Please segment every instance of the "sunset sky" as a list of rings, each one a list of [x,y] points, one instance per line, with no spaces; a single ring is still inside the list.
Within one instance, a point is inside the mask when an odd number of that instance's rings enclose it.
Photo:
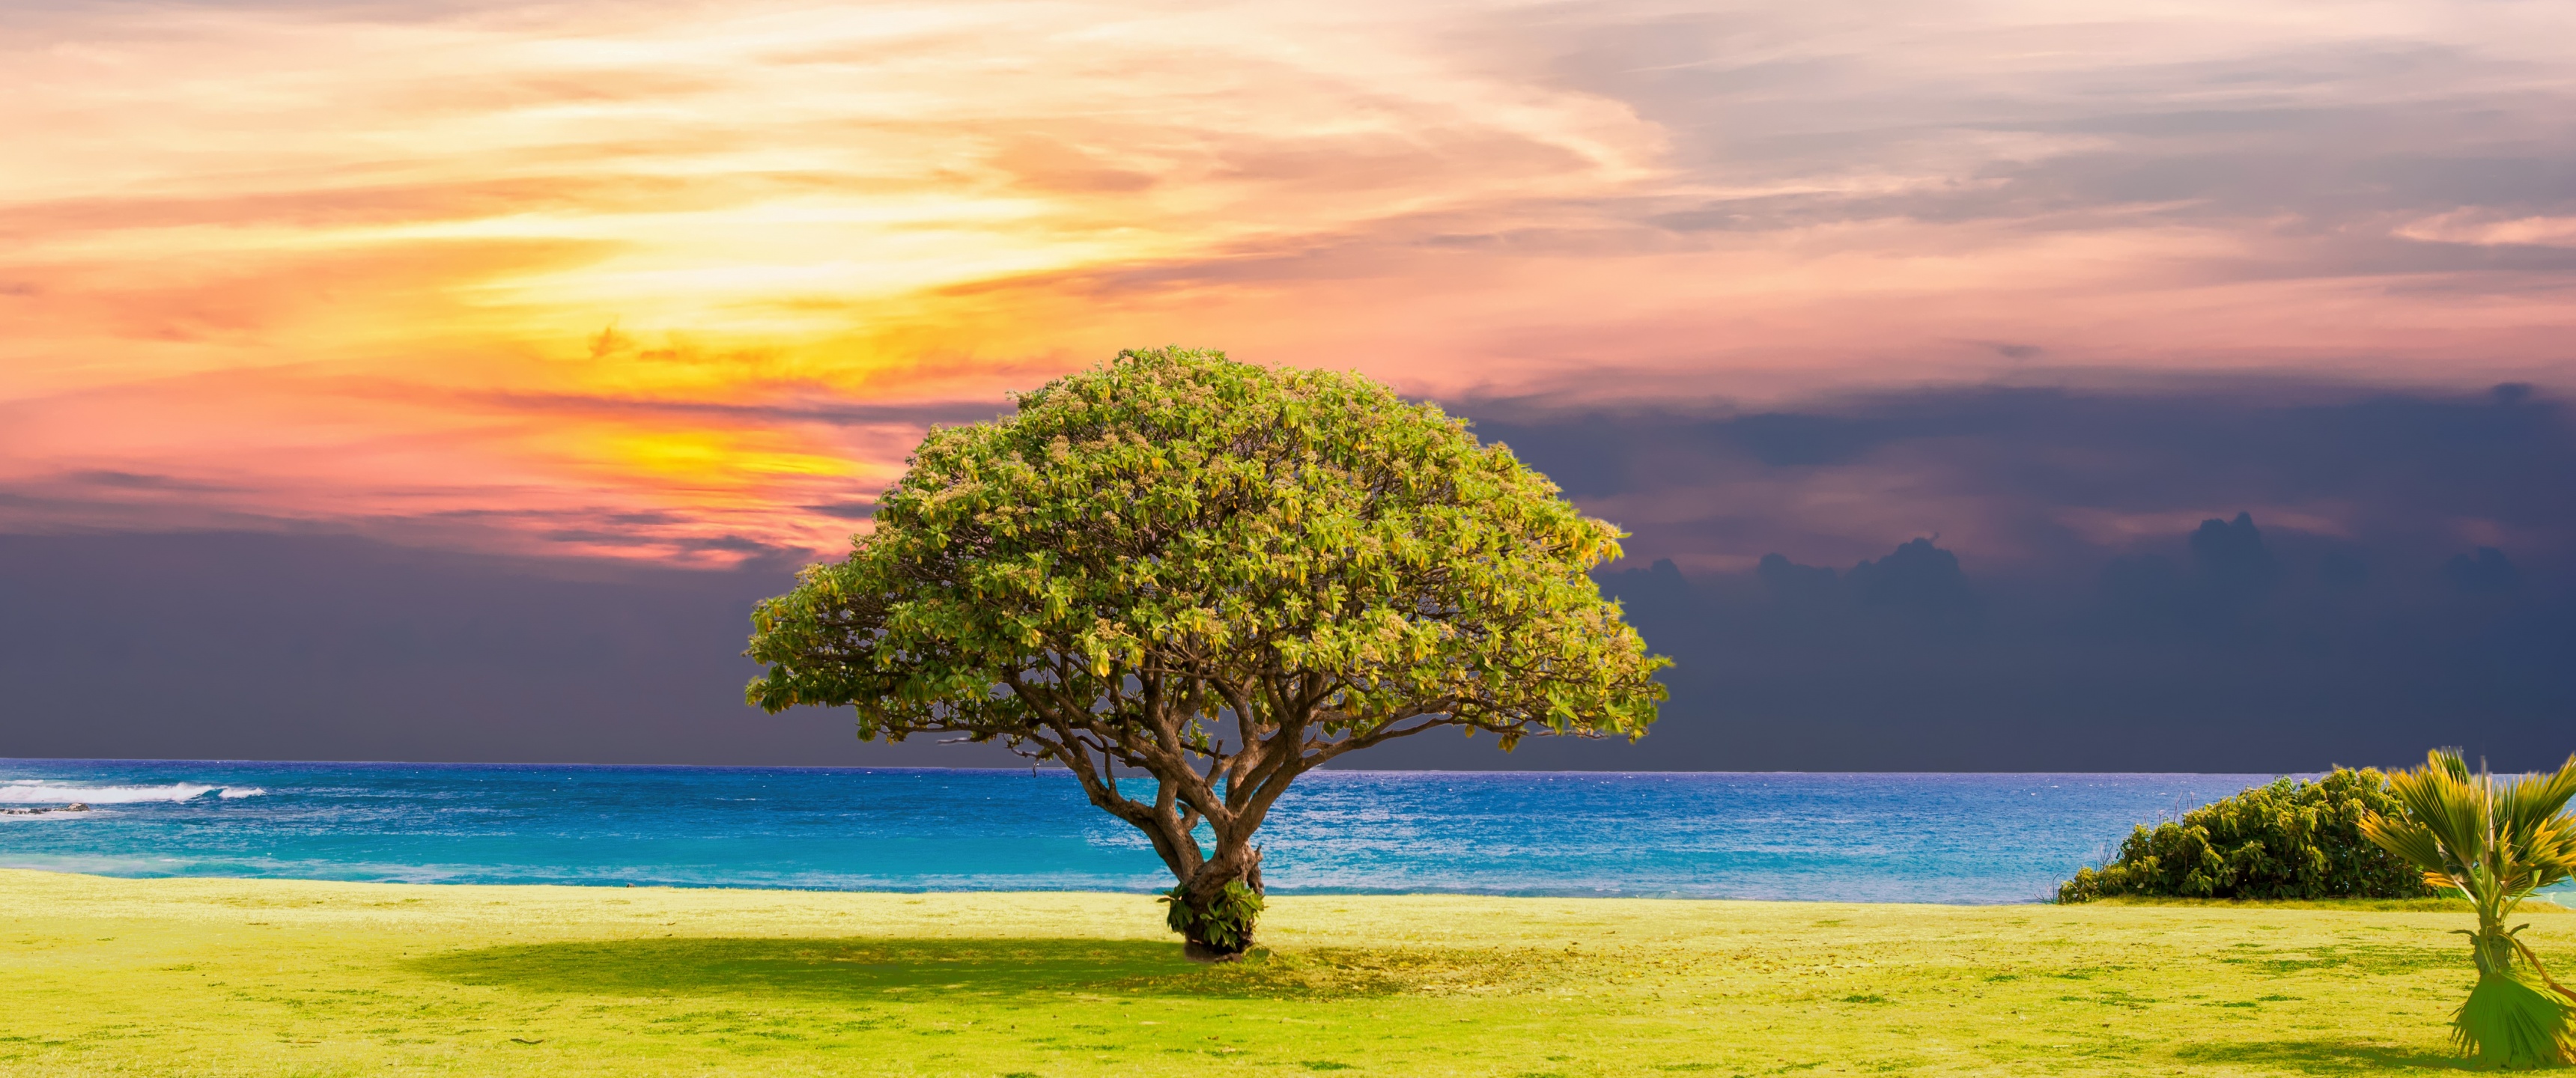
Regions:
[[[990,417],[1018,390],[1138,344],[1208,345],[1254,361],[1356,368],[1455,407],[1760,409],[1919,387],[2338,382],[2449,392],[2522,381],[2548,395],[2576,384],[2576,14],[2565,2],[1563,4],[591,3],[0,3],[0,531],[343,531],[420,546],[706,564],[838,548],[928,423]],[[1762,550],[1750,545],[1684,564],[1741,568]],[[2155,519],[2185,529],[2204,509],[2182,505]]]

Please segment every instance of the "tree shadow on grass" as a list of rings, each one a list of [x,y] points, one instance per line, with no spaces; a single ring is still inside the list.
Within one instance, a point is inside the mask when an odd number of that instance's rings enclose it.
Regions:
[[[1245,961],[1212,966],[1188,962],[1177,942],[1081,939],[667,938],[582,941],[478,948],[415,959],[406,965],[415,972],[457,983],[544,992],[614,995],[735,995],[831,998],[873,997],[891,1000],[919,994],[1027,995],[1076,993],[1213,998],[1352,998],[1415,991],[1506,991],[1523,987],[1529,959],[1510,952],[1318,950],[1284,955],[1261,953]]]
[[[2177,1053],[2178,1057],[2195,1062],[2259,1063],[2287,1067],[2307,1073],[2347,1073],[2401,1069],[2428,1070],[2474,1070],[2467,1060],[2457,1055],[2368,1046],[2322,1040],[2277,1040],[2241,1043],[2204,1045],[2185,1048]]]
[[[1193,971],[1176,943],[1056,939],[1006,940],[667,938],[646,940],[603,940],[490,947],[426,957],[409,963],[416,971],[464,984],[509,987],[532,991],[619,995],[709,994],[849,996],[939,992],[1018,994],[1119,989],[1186,976]]]

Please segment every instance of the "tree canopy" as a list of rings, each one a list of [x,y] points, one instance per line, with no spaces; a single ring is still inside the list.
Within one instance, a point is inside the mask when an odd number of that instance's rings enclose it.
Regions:
[[[1011,417],[930,432],[845,560],[806,568],[793,592],[758,605],[749,655],[769,667],[746,695],[771,712],[798,705],[853,706],[862,739],[945,732],[1009,745],[1071,769],[1093,803],[1144,831],[1198,911],[1215,907],[1229,882],[1260,888],[1252,832],[1295,777],[1346,753],[1441,727],[1493,733],[1506,751],[1529,734],[1641,737],[1655,719],[1662,665],[1586,572],[1619,553],[1617,528],[1582,514],[1503,445],[1481,445],[1463,422],[1358,375],[1232,362],[1213,350],[1124,351],[1112,362],[1019,396]],[[1119,782],[1121,768],[1155,780],[1151,797]],[[1210,853],[1192,835],[1204,821],[1218,840]]]

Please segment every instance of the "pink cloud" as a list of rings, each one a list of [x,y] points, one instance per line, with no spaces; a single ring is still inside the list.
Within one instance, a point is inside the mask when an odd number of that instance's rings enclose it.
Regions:
[[[441,522],[436,540],[682,558],[728,558],[757,545],[828,550],[899,463],[920,423],[848,417],[972,406],[1136,344],[1213,344],[1254,360],[1361,369],[1429,397],[1549,399],[1564,405],[1792,400],[1874,387],[2270,373],[2411,384],[2576,383],[2572,171],[2565,12],[2522,5],[2463,20],[2436,6],[2120,9],[1775,4],[1683,15],[1626,3],[1533,11],[1357,5],[1178,11],[985,4],[829,6],[749,0],[709,7],[427,8],[395,18],[318,8],[66,9],[0,34],[0,61],[30,89],[0,103],[0,139],[25,151],[0,183],[0,407],[13,417],[9,481],[60,494],[0,511],[0,527],[54,527],[90,512],[137,521]],[[61,476],[165,476],[121,487]]]

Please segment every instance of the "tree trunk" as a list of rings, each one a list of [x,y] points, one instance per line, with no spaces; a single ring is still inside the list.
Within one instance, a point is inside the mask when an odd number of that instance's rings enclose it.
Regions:
[[[1179,889],[1175,901],[1188,907],[1188,928],[1183,930],[1185,957],[1198,962],[1222,962],[1238,960],[1252,945],[1252,935],[1258,908],[1240,917],[1238,931],[1228,932],[1214,921],[1229,884],[1243,882],[1258,899],[1264,892],[1259,870],[1260,850],[1237,844],[1230,849],[1222,841],[1216,855],[1204,863]]]

